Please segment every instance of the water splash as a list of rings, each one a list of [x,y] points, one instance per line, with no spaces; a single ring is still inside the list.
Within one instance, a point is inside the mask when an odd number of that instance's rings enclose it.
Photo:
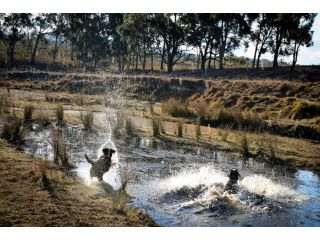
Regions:
[[[122,185],[122,181],[120,172],[119,159],[118,150],[113,140],[112,139],[112,128],[109,120],[107,119],[106,124],[107,122],[108,130],[108,136],[106,142],[101,145],[98,151],[98,158],[103,155],[103,149],[106,148],[110,148],[116,150],[115,154],[113,154],[112,159],[112,165],[110,169],[107,173],[104,174],[103,179],[103,180],[109,184],[116,190],[120,189]],[[114,115],[115,119],[116,118],[118,116]]]
[[[263,195],[271,199],[276,200],[282,202],[302,202],[308,200],[308,197],[291,188],[275,182],[270,179],[267,178],[260,175],[252,175],[245,177],[239,182],[239,186],[244,188],[248,190],[249,192],[261,195]]]

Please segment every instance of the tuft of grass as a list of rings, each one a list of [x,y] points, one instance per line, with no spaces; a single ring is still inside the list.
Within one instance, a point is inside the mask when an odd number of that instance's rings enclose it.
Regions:
[[[201,136],[201,121],[200,117],[198,117],[195,128],[196,128],[195,131],[197,141]]]
[[[1,139],[2,138],[6,140],[10,143],[12,144],[19,145],[23,143],[24,141],[24,133],[23,124],[22,120],[16,117],[17,116],[8,117],[2,129],[1,135]]]
[[[292,107],[291,113],[293,119],[306,119],[315,117],[320,115],[320,104],[309,103],[307,102],[295,101]]]
[[[174,98],[171,98],[166,101],[161,103],[162,112],[165,112],[174,117],[186,117],[194,115],[189,111],[187,103],[181,101]]]
[[[0,97],[0,114],[4,113],[8,113],[8,110],[6,108],[8,104],[8,95],[6,94],[2,95]]]
[[[112,200],[112,206],[114,210],[118,213],[122,214],[126,214],[126,207],[130,199],[130,198],[126,191],[126,187],[131,177],[127,171],[125,171],[125,172],[121,174],[122,184],[121,183],[121,188],[117,191],[114,192]]]
[[[155,137],[160,136],[161,125],[159,119],[157,118],[152,118],[152,135]]]
[[[248,157],[250,156],[249,145],[249,144],[246,132],[241,132],[243,133],[238,134],[238,138],[237,141],[238,139],[239,149],[240,151],[244,157]]]
[[[58,104],[56,108],[56,109],[55,113],[58,124],[62,124],[64,121],[64,109],[62,104]]]
[[[81,93],[77,94],[73,99],[73,101],[76,105],[80,106],[85,105],[86,102],[85,95]]]
[[[46,126],[50,125],[50,120],[48,115],[44,113],[43,113],[39,116],[38,116],[37,120],[40,125],[45,127]]]
[[[194,107],[197,115],[200,120],[205,119],[207,115],[208,104],[202,99],[196,103]]]
[[[150,115],[153,116],[154,114],[154,110],[153,103],[154,102],[150,101],[149,106]]]
[[[53,148],[54,161],[57,165],[61,164],[64,167],[70,167],[68,153],[67,154],[67,149],[64,137],[61,130],[57,129],[53,129],[52,132],[52,140],[51,144]]]
[[[231,127],[227,125],[225,126],[223,126],[220,130],[219,128],[218,134],[221,138],[222,141],[226,142],[228,141],[228,137],[230,133],[231,129]]]
[[[184,125],[183,119],[178,119],[177,122],[177,137],[183,137],[183,123]]]
[[[84,126],[84,130],[88,131],[92,131],[94,120],[94,116],[92,111],[88,111],[90,112],[82,113],[81,111],[80,115],[80,119],[82,122]]]
[[[267,133],[263,133],[261,138],[257,144],[261,153],[270,160],[273,161],[277,159],[278,151],[279,140],[278,137],[272,135]]]
[[[34,107],[32,105],[28,105],[24,107],[24,113],[23,115],[24,123],[30,123],[32,120],[33,113],[34,111]]]
[[[160,129],[161,134],[166,134],[166,130],[164,124],[161,119],[161,118],[158,119],[159,123]]]
[[[128,117],[126,117],[125,120],[125,131],[128,136],[130,136],[134,135],[134,127],[130,118]]]

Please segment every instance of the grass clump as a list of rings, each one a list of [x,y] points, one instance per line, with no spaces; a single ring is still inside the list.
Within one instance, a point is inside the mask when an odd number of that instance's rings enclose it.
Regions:
[[[57,129],[53,129],[52,134],[52,140],[51,144],[53,149],[53,155],[54,161],[57,165],[61,165],[60,164],[64,167],[70,167],[68,153],[67,154],[67,149],[64,137],[61,130]]]
[[[177,124],[177,137],[183,137],[183,123],[184,125],[183,119],[178,119]]]
[[[73,99],[74,103],[79,106],[85,105],[86,101],[84,94],[80,93],[76,95]]]
[[[161,124],[158,118],[152,118],[152,135],[155,137],[160,136],[161,126]]]
[[[221,138],[222,141],[226,142],[228,141],[228,137],[230,133],[231,129],[231,127],[227,125],[226,126],[222,126],[220,130],[219,128],[218,134]]]
[[[247,137],[247,133],[245,132],[238,134],[238,139],[239,149],[241,153],[244,157],[249,157],[250,155],[249,146],[249,142]]]
[[[162,112],[165,112],[174,117],[186,117],[194,115],[189,111],[187,103],[181,101],[174,98],[170,98],[168,101],[164,102],[161,103]]]
[[[320,104],[309,103],[307,102],[296,101],[293,105],[291,111],[291,117],[294,119],[306,119],[315,117],[320,115]]]
[[[125,120],[125,131],[128,136],[130,136],[134,135],[134,127],[132,122],[130,118],[128,117],[126,117]]]
[[[64,109],[62,104],[58,104],[56,108],[56,109],[55,113],[58,124],[62,124],[64,121]]]
[[[93,127],[94,119],[93,112],[91,111],[84,113],[81,112],[80,114],[80,118],[84,126],[84,130],[88,131],[92,131]]]
[[[2,138],[6,140],[10,143],[12,144],[19,145],[23,143],[24,141],[24,133],[23,124],[22,120],[16,117],[16,116],[13,116],[9,117],[2,128],[1,137]]]
[[[30,123],[32,120],[32,118],[34,110],[34,106],[30,105],[28,105],[24,107],[24,113],[23,115],[24,123]]]
[[[195,125],[196,128],[195,130],[196,138],[198,141],[201,136],[201,121],[199,116],[198,119],[196,123],[196,127]]]
[[[6,108],[8,104],[8,95],[1,95],[0,98],[0,114],[4,113],[8,113],[7,109]]]

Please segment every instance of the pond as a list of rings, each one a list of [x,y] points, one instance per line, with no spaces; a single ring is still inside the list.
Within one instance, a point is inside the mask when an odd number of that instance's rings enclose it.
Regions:
[[[109,131],[113,126],[104,113],[96,113],[101,124],[106,124],[108,130],[92,133],[87,133],[68,125],[63,128],[71,159],[76,166],[75,172],[89,185],[93,182],[89,174],[90,164],[85,161],[84,153],[94,160],[101,152],[101,148],[108,146],[116,149],[117,153],[112,160],[117,163],[109,172],[104,175],[104,180],[116,189],[121,186],[121,177],[128,179],[127,191],[133,198],[130,204],[146,212],[159,224],[166,226],[320,226],[320,179],[318,175],[308,171],[281,166],[271,166],[253,159],[242,159],[230,154],[216,151],[206,146],[179,144],[134,136],[116,136]],[[52,149],[49,142],[51,138],[51,129],[41,129],[36,128],[28,134],[24,152],[52,160]],[[238,185],[238,192],[234,194],[229,194],[223,191],[225,185],[228,180],[228,171],[233,168],[237,168],[241,175]]]

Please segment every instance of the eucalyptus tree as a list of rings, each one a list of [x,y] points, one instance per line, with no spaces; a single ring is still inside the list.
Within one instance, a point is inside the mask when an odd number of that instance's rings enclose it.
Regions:
[[[11,13],[9,14],[5,14],[3,18],[3,38],[6,43],[7,43],[7,55],[8,63],[11,65],[15,64],[14,63],[14,56],[16,44],[20,41],[25,37],[25,28],[31,24],[31,19],[30,21],[31,14],[27,13]]]
[[[173,13],[175,14],[156,14],[154,19],[157,32],[161,38],[163,42],[163,48],[165,49],[164,54],[164,62],[166,63],[168,72],[173,72],[173,66],[176,64],[185,57],[185,50],[182,49],[182,46],[185,45],[185,33],[181,19],[182,14]]]
[[[122,23],[123,25],[123,20],[124,14],[118,13],[114,13],[109,15],[109,21],[110,25],[109,26],[111,38],[111,53],[117,63],[119,72],[124,70],[124,67],[127,60],[128,50],[128,45],[126,41],[122,38],[118,31],[118,25],[119,27]]]
[[[54,63],[59,52],[59,47],[63,40],[65,29],[66,31],[67,22],[65,14],[57,13],[55,14],[50,14],[49,20],[51,28],[51,33],[50,33],[54,40],[54,45],[50,50],[50,52],[49,52],[52,57],[52,63]]]
[[[292,55],[292,62],[290,74],[290,81],[292,78],[293,72],[297,62],[299,51],[301,46],[304,46],[309,47],[313,45],[312,37],[313,35],[313,31],[311,30],[316,14],[311,14],[307,13],[305,14],[294,14],[292,17],[292,23],[290,28],[288,32],[287,44],[289,44],[289,51]]]
[[[217,31],[217,36],[219,43],[219,68],[222,69],[224,68],[224,58],[225,54],[235,49],[240,45],[242,38],[250,32],[250,28],[244,14],[235,14],[232,13],[228,14],[212,14],[211,16],[217,23],[218,30]]]
[[[31,20],[30,28],[31,32],[27,34],[29,35],[29,39],[28,37],[31,53],[30,63],[32,66],[35,62],[37,52],[39,45],[41,41],[45,43],[46,43],[46,39],[45,37],[50,31],[51,23],[50,18],[51,20],[51,14],[45,13],[41,13],[43,14],[32,15]]]

